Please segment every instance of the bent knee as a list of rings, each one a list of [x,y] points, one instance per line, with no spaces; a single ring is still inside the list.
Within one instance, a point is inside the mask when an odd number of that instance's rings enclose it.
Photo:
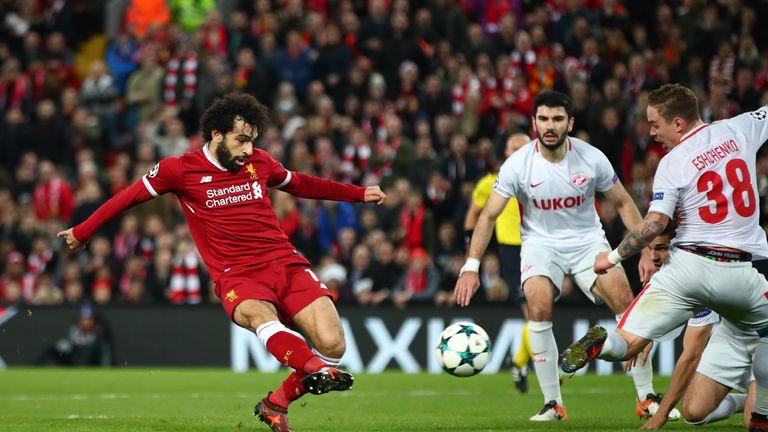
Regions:
[[[701,424],[704,419],[708,416],[709,412],[704,410],[700,407],[695,405],[691,406],[686,406],[684,403],[682,410],[682,414],[683,418],[686,422],[690,424],[695,425]]]
[[[335,359],[341,359],[346,350],[346,344],[343,335],[330,338],[323,338],[315,344],[315,349],[324,356]]]

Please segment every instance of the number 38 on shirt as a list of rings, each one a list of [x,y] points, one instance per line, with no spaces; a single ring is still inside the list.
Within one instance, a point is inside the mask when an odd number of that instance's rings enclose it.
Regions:
[[[728,202],[731,201],[737,214],[743,217],[749,217],[755,213],[757,206],[754,192],[752,187],[750,175],[746,162],[742,159],[732,159],[725,165],[725,179],[717,171],[706,171],[699,178],[697,182],[697,188],[699,192],[705,193],[709,203],[698,208],[699,215],[704,222],[714,224],[721,222],[727,217],[729,210]],[[729,190],[724,191],[724,182],[728,183],[732,191],[728,197]]]

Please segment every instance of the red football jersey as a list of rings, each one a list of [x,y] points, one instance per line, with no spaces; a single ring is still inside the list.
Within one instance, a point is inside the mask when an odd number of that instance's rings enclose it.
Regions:
[[[170,157],[162,160],[147,174],[134,184],[118,193],[84,222],[74,228],[74,236],[82,241],[89,239],[104,222],[130,207],[168,192],[176,194],[186,217],[191,234],[213,280],[218,280],[222,274],[236,267],[260,264],[297,252],[281,229],[268,192],[268,187],[276,187],[299,197],[351,201],[364,201],[365,188],[343,184],[307,175],[288,171],[265,151],[256,148],[241,170],[229,172],[211,155],[207,146],[178,157]]]

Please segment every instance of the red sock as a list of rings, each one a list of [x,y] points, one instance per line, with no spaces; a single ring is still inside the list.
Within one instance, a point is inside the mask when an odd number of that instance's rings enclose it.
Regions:
[[[307,392],[301,383],[301,380],[306,374],[295,369],[282,384],[279,388],[274,391],[269,397],[270,401],[275,404],[287,408],[290,404],[292,402],[298,399]]]
[[[296,370],[311,373],[316,371],[328,365],[313,353],[302,339],[286,331],[280,331],[269,337],[266,346],[268,350],[279,362]]]

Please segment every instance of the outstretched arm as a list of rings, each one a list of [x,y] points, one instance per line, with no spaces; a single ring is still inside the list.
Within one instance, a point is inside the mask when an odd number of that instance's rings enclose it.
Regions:
[[[630,231],[619,246],[619,247],[609,253],[607,252],[602,252],[597,255],[595,259],[594,270],[597,274],[605,274],[607,270],[613,267],[621,261],[639,252],[654,239],[663,232],[670,220],[667,215],[657,212],[650,211],[646,216],[638,227]]]
[[[386,196],[377,185],[366,188],[359,186],[341,183],[301,173],[293,172],[289,171],[284,185],[276,185],[279,189],[301,198],[317,199],[339,201],[349,201],[374,202],[381,204]]]
[[[77,249],[84,246],[96,231],[105,223],[124,211],[136,205],[152,199],[153,195],[148,190],[144,179],[141,179],[130,186],[120,191],[109,200],[97,209],[87,220],[72,228],[59,232],[56,236],[64,238],[70,249]]]
[[[669,413],[676,405],[683,395],[695,372],[712,330],[712,325],[708,325],[701,327],[696,327],[688,326],[685,331],[683,342],[683,350],[676,364],[668,391],[666,392],[658,409],[654,416],[643,425],[642,429],[659,429],[667,422]]]

